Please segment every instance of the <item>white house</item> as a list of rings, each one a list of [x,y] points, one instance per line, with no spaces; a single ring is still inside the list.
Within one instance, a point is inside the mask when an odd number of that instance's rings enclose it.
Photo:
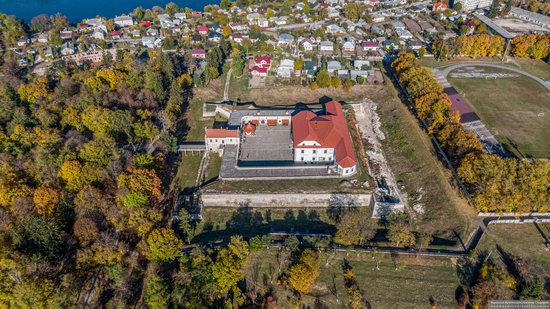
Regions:
[[[132,17],[125,15],[121,16],[118,16],[114,18],[114,23],[119,27],[125,27],[134,25],[134,21],[133,21]]]
[[[74,44],[70,42],[66,42],[61,46],[61,50],[60,50],[62,55],[64,56],[71,55],[75,53],[75,49]]]
[[[334,49],[334,45],[332,42],[328,41],[322,41],[319,46],[319,51],[321,52],[330,53],[328,52],[332,53]]]
[[[342,66],[340,62],[338,61],[332,60],[327,63],[327,70],[329,73],[333,73],[334,72],[342,69]]]
[[[162,40],[153,36],[144,36],[142,39],[142,45],[146,48],[157,48],[161,46],[162,44]]]
[[[286,78],[290,78],[292,74],[294,71],[294,60],[290,59],[285,59],[283,60],[282,60],[277,69],[277,75],[280,77]]]

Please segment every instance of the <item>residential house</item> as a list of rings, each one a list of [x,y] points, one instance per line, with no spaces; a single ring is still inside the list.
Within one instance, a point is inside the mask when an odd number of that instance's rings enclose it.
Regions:
[[[328,18],[336,18],[340,16],[340,11],[337,9],[333,7],[329,7],[327,10],[327,14]]]
[[[49,34],[47,32],[43,32],[38,35],[38,42],[41,43],[48,43],[49,39]]]
[[[303,71],[305,71],[308,78],[314,78],[319,70],[318,63],[317,61],[304,61]]]
[[[307,38],[301,41],[301,45],[303,46],[303,50],[306,52],[310,52],[313,51],[314,47],[314,45],[311,39]]]
[[[328,61],[327,66],[327,70],[329,73],[333,73],[334,72],[342,69],[342,66],[340,62],[339,61],[331,60],[333,61]]]
[[[199,59],[205,59],[206,57],[206,51],[203,49],[193,49],[191,53],[192,58]]]
[[[286,33],[282,33],[281,35],[280,33],[277,44],[280,47],[288,46],[292,44],[294,40],[294,37],[291,35]]]
[[[357,70],[366,70],[370,68],[370,62],[367,60],[355,60],[353,63],[354,69]]]
[[[97,29],[93,32],[92,37],[93,38],[97,40],[105,40],[106,35],[106,31],[102,29]]]
[[[61,45],[61,47],[60,51],[63,56],[71,55],[75,53],[75,48],[73,43],[69,42],[65,42],[65,43]]]
[[[61,39],[65,40],[69,40],[72,39],[73,33],[73,31],[71,30],[62,30],[61,32],[60,30],[60,35]]]
[[[352,41],[346,41],[342,46],[342,51],[345,53],[351,53],[355,52],[355,43]]]
[[[443,12],[448,9],[448,4],[445,2],[434,2],[432,6],[432,12],[437,13]]]
[[[361,47],[363,51],[370,52],[377,52],[380,48],[380,46],[378,42],[372,41],[365,41],[361,43]]]
[[[134,21],[132,17],[124,15],[122,16],[118,16],[114,18],[114,23],[119,27],[128,27],[134,25]]]
[[[281,61],[277,70],[277,75],[280,77],[286,78],[290,78],[291,77],[293,72],[294,72],[294,60],[290,59],[285,59]]]
[[[208,35],[208,40],[214,42],[220,42],[222,37],[222,35],[218,33],[214,32]]]
[[[255,59],[255,65],[256,67],[265,68],[269,69],[271,66],[271,60],[270,56],[257,56]]]
[[[29,42],[28,38],[24,37],[22,37],[17,40],[17,46],[20,47],[24,47],[28,45],[29,43]]]
[[[257,19],[257,25],[262,28],[264,28],[269,27],[269,23],[268,19],[261,17]]]
[[[144,36],[142,39],[142,45],[146,48],[159,48],[162,44],[162,40],[159,38],[152,36]]]
[[[369,74],[367,70],[350,70],[350,79],[356,81],[357,81],[357,77],[361,77],[365,79],[369,76]]]
[[[268,71],[269,69],[264,67],[254,66],[250,71],[251,75],[255,76],[259,76],[264,77],[268,75]]]
[[[336,24],[332,24],[327,26],[326,27],[326,32],[329,34],[341,34],[346,33],[346,30],[342,27]]]
[[[209,30],[208,26],[204,25],[199,25],[197,28],[198,33],[201,35],[207,35]]]
[[[334,45],[332,42],[328,41],[322,41],[319,45],[319,52],[326,54],[332,54],[334,50]]]

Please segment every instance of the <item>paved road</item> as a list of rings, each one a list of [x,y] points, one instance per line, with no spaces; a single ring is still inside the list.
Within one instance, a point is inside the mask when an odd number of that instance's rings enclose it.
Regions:
[[[284,25],[267,28],[265,29],[269,31],[287,30],[291,30],[299,28],[310,27],[320,26],[325,24],[325,21],[317,21],[319,22],[309,23],[304,23],[296,24]]]
[[[545,81],[542,79],[532,74],[520,69],[505,65],[501,64],[486,62],[465,62],[448,66],[447,67],[438,69],[445,78],[447,77],[450,72],[460,68],[467,67],[477,66],[478,67],[490,67],[495,68],[502,69],[518,73],[531,78],[539,83],[543,86],[550,92],[550,83]]]

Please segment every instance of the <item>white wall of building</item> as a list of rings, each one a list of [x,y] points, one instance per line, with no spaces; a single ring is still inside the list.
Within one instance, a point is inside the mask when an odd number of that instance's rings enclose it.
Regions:
[[[335,159],[334,150],[333,148],[294,148],[294,162],[320,163],[333,163]]]

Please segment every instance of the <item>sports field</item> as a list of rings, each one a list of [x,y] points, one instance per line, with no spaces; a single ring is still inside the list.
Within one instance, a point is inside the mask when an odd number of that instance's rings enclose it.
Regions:
[[[472,78],[449,78],[449,82],[466,98],[486,126],[507,149],[519,157],[525,157],[546,158],[550,157],[550,93],[541,85],[525,76],[496,79]]]

